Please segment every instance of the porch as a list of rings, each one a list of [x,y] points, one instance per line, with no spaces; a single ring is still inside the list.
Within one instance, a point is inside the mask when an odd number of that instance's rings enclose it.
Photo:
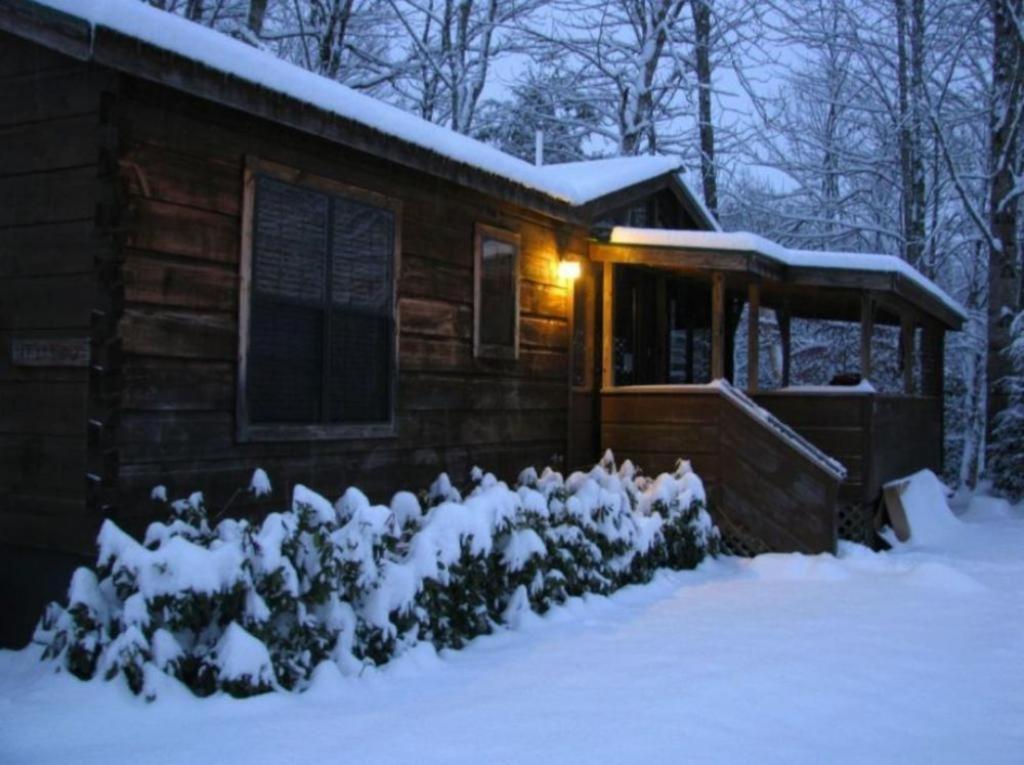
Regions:
[[[871,543],[875,508],[884,482],[926,467],[939,471],[942,460],[942,364],[944,331],[958,328],[963,318],[956,305],[922,276],[882,258],[883,269],[852,256],[804,257],[749,235],[614,229],[611,242],[590,242],[591,272],[576,298],[586,301],[586,281],[595,299],[576,313],[577,325],[590,326],[594,356],[592,385],[574,378],[571,448],[586,444],[629,456],[651,472],[671,469],[679,456],[689,458],[708,486],[712,513],[734,551],[750,555],[766,551],[832,552],[839,537]],[[812,320],[857,326],[853,364],[811,384],[793,370],[793,322]],[[871,385],[879,352],[898,357],[889,387]],[[772,326],[771,342],[766,341],[765,323]]]

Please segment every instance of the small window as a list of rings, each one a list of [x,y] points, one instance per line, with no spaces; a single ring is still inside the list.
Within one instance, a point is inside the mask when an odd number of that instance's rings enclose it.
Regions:
[[[248,161],[244,200],[238,408],[239,437],[243,440],[297,440],[315,438],[350,438],[394,434],[396,351],[395,276],[399,221],[397,204],[387,198],[268,163],[252,160]]]
[[[475,291],[474,318],[475,329],[474,352],[477,357],[518,359],[519,331],[519,265],[520,239],[518,234],[478,223],[476,228],[474,282]]]

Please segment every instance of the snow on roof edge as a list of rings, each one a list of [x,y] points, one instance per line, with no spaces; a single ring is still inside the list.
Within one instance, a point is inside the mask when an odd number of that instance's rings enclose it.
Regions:
[[[544,173],[545,166],[536,166],[477,140],[411,114],[216,31],[136,0],[30,0],[34,4],[57,11],[89,24],[94,46],[96,29],[104,28],[200,63],[222,73],[277,92],[431,152],[533,190],[577,208],[604,195],[679,169],[680,159],[666,156],[621,157],[615,159],[636,164],[630,171],[614,176],[620,181],[601,194],[589,195],[581,192],[578,181]]]
[[[697,248],[704,249],[755,252],[785,265],[798,268],[807,267],[842,270],[858,270],[903,275],[930,294],[963,320],[968,318],[966,312],[959,302],[909,264],[896,256],[881,254],[820,251],[790,249],[751,232],[726,232],[686,231],[674,229],[647,229],[618,226],[612,230],[610,242],[615,244]]]
[[[715,215],[709,209],[700,195],[696,194],[685,180],[680,174],[679,180],[681,184],[688,192],[691,199],[705,218],[708,223],[710,223],[714,231],[724,233],[720,223]]]

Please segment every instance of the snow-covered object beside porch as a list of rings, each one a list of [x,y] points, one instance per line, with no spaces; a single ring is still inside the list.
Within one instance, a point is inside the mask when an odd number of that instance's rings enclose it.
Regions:
[[[790,267],[877,272],[901,275],[931,294],[962,319],[966,320],[967,315],[960,303],[909,264],[897,257],[881,254],[799,250],[790,249],[758,235],[746,232],[695,231],[667,229],[649,229],[617,226],[612,230],[610,240],[613,244],[684,248],[738,252],[753,252]]]
[[[925,469],[908,476],[885,484],[887,504],[890,492],[894,492],[897,497],[910,532],[910,543],[915,546],[941,546],[952,536],[962,529],[962,523],[953,513],[948,504],[949,490],[930,469]],[[889,534],[887,540],[891,543],[896,541],[893,535]],[[895,510],[890,503],[890,514]]]

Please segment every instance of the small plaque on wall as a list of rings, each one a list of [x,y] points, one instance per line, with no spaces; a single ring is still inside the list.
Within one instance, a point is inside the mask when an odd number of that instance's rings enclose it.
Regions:
[[[55,338],[51,339],[29,338],[13,338],[11,342],[11,363],[16,366],[43,367],[85,367],[89,365],[90,351],[88,338]]]

